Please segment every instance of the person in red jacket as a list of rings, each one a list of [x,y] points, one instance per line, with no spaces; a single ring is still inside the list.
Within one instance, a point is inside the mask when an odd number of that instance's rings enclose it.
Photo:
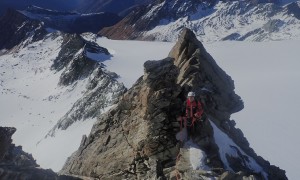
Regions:
[[[193,137],[195,134],[195,129],[196,131],[195,125],[198,120],[200,120],[203,114],[203,109],[202,105],[200,101],[195,100],[195,92],[189,92],[188,94],[188,98],[185,103],[185,113],[186,121],[185,125],[187,129],[187,134],[189,140],[189,137]]]

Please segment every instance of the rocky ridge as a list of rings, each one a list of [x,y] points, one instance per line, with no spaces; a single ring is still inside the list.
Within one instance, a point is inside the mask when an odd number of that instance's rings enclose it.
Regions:
[[[126,90],[125,86],[117,81],[118,75],[114,73],[105,70],[104,66],[101,62],[107,60],[111,56],[106,48],[101,47],[94,42],[88,41],[84,39],[80,36],[75,34],[64,34],[61,51],[60,51],[58,56],[53,62],[52,69],[56,71],[62,71],[59,82],[59,85],[64,86],[76,86],[76,82],[79,80],[88,78],[88,82],[84,94],[73,104],[71,108],[57,123],[47,135],[53,136],[55,135],[55,131],[59,129],[64,130],[66,129],[75,122],[80,120],[84,120],[97,117],[103,112],[105,108],[110,106],[116,103],[120,95],[122,95]]]
[[[287,179],[284,171],[272,165],[261,157],[257,156],[240,130],[235,128],[235,122],[229,119],[231,114],[243,109],[243,103],[239,96],[234,93],[234,85],[232,79],[219,67],[190,30],[184,29],[178,41],[170,53],[168,58],[158,61],[147,61],[144,65],[144,76],[140,77],[130,90],[123,95],[118,104],[108,112],[100,116],[88,137],[84,136],[79,148],[67,161],[60,173],[65,174],[73,174],[102,179],[198,179],[204,178],[235,179]],[[189,90],[196,91],[205,107],[206,120],[202,123],[197,123],[197,134],[193,137],[193,141],[184,141],[184,146],[178,139],[182,133],[179,121],[182,111],[181,107]],[[218,145],[216,135],[218,131],[225,133],[234,143],[229,148],[235,151],[234,155],[221,151],[222,147]],[[190,154],[191,148],[191,143],[204,153],[205,160],[203,160],[205,167],[193,167]],[[255,164],[257,169],[250,165]]]

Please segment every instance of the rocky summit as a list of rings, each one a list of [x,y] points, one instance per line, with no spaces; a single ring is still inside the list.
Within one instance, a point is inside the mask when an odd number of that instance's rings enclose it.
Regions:
[[[241,131],[235,127],[235,122],[229,118],[231,114],[243,109],[243,102],[239,96],[235,94],[233,80],[219,67],[211,56],[197,39],[192,31],[188,29],[183,29],[178,41],[167,58],[157,61],[147,61],[144,65],[144,75],[138,79],[134,85],[120,98],[118,103],[106,113],[101,115],[95,123],[89,136],[83,136],[79,149],[70,156],[60,173],[90,177],[98,179],[206,179],[210,178],[223,179],[287,179],[284,170],[272,165],[261,157],[256,155]],[[182,107],[187,94],[191,90],[196,92],[198,98],[203,103],[206,117],[202,118],[204,122],[196,122],[195,127],[197,132],[189,141],[185,137],[185,129],[180,125],[182,113]]]

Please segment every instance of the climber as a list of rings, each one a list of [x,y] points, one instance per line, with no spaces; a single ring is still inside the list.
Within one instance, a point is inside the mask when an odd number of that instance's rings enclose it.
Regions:
[[[203,112],[203,108],[201,102],[196,100],[195,97],[195,92],[189,92],[188,95],[188,97],[184,104],[184,108],[183,110],[185,114],[184,115],[185,123],[184,123],[187,130],[187,133],[188,139],[194,136],[197,128],[197,121],[204,121],[200,118],[202,118]]]

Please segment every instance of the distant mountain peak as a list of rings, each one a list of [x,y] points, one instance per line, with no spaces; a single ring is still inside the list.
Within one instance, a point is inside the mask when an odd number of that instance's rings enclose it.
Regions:
[[[1,99],[4,98],[1,102],[6,103],[6,98],[8,98],[10,103],[15,105],[10,106],[4,121],[11,123],[15,123],[15,126],[20,129],[15,140],[25,131],[26,137],[26,142],[21,140],[20,144],[33,153],[43,167],[49,167],[49,161],[52,161],[51,168],[60,168],[67,157],[76,148],[68,147],[65,151],[53,152],[58,156],[54,163],[51,159],[54,155],[42,148],[49,142],[54,142],[55,146],[60,146],[59,142],[63,138],[67,139],[72,146],[79,143],[82,135],[89,131],[95,119],[108,108],[117,102],[119,97],[127,90],[122,83],[118,82],[119,77],[116,73],[106,70],[103,61],[110,60],[111,56],[106,48],[99,46],[94,40],[87,40],[78,34],[70,34],[58,31],[48,31],[47,25],[39,20],[35,20],[27,16],[22,12],[10,9],[5,16],[0,18],[0,60],[1,78],[0,82],[1,90]],[[77,124],[85,124],[84,128],[80,129],[76,134],[79,138],[60,136],[67,129],[73,128]],[[21,118],[12,115],[7,115],[13,112],[25,112]],[[47,134],[58,137],[57,139],[47,136]],[[47,152],[47,156],[40,155]],[[43,158],[48,159],[46,164]],[[19,121],[26,122],[25,125]],[[33,115],[36,111],[37,116]]]
[[[261,41],[280,40],[294,38],[300,38],[299,28],[300,29],[299,9],[297,2],[293,2],[283,7],[280,2],[276,0],[272,1],[265,0],[259,1],[193,1],[194,0],[184,1],[179,0],[177,1],[158,1],[143,7],[134,10],[114,26],[102,29],[99,34],[112,39],[135,39],[148,40],[175,41],[183,27],[189,28],[195,31],[197,37],[206,42],[211,42],[225,40],[238,40]],[[266,29],[270,21],[279,21],[281,22]]]

